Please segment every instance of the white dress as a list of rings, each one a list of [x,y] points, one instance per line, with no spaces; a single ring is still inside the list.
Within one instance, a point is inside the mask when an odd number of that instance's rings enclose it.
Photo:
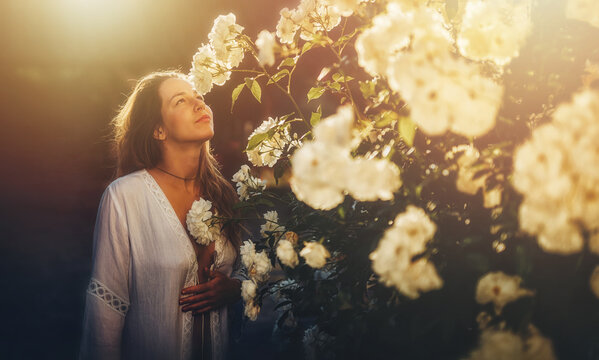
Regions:
[[[116,179],[107,187],[101,199],[94,234],[92,277],[87,290],[80,359],[189,359],[191,354],[193,321],[191,312],[182,312],[178,302],[181,289],[198,284],[198,264],[191,241],[164,193],[152,176],[144,169]],[[225,359],[228,345],[227,306],[210,312],[212,359]],[[230,277],[237,256],[233,246],[223,235],[215,244],[215,269]]]

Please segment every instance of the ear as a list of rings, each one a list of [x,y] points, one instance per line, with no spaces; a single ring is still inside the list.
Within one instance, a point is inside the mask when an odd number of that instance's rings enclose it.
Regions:
[[[165,140],[167,135],[165,130],[161,127],[163,126],[157,126],[153,134],[154,139],[161,141]]]

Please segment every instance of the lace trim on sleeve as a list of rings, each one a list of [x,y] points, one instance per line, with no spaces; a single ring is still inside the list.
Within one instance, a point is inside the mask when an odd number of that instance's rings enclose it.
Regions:
[[[128,311],[130,305],[128,301],[120,297],[113,292],[106,286],[96,279],[95,278],[91,278],[89,285],[87,289],[87,293],[98,298],[107,306],[121,315],[125,316]]]

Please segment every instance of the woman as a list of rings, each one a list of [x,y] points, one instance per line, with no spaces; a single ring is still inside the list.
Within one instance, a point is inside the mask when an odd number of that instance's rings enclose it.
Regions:
[[[230,278],[240,243],[238,229],[230,227],[223,230],[221,238],[204,247],[191,240],[186,229],[186,215],[194,201],[202,198],[212,201],[214,207],[222,216],[232,216],[236,193],[218,170],[216,161],[210,152],[209,140],[214,136],[212,111],[183,75],[177,72],[157,72],[141,79],[114,120],[118,178],[109,185],[102,196],[94,233],[92,277],[87,292],[83,337],[80,357],[84,359],[176,359],[203,358],[220,359],[226,356],[228,332],[227,327],[227,306],[240,298],[240,280]]]

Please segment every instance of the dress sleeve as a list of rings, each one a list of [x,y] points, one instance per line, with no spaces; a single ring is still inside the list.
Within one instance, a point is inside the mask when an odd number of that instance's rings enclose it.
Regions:
[[[86,299],[80,355],[79,359],[121,359],[121,344],[122,332],[129,307],[129,280],[130,250],[127,217],[116,193],[113,182],[105,191],[101,199],[95,226],[93,240],[92,273],[86,295]]]

